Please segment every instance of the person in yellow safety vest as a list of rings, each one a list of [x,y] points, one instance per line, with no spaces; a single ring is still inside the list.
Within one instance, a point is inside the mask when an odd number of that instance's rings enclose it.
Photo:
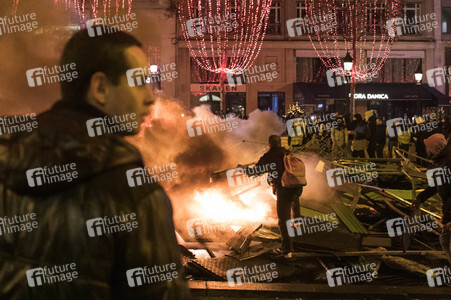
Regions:
[[[334,157],[345,157],[346,155],[346,146],[348,142],[348,131],[346,127],[344,125],[343,119],[338,117],[337,122],[337,126],[331,129],[332,151]]]
[[[301,121],[303,120],[297,120],[292,124],[294,131],[293,129],[294,134],[293,135],[289,140],[289,146],[296,148],[302,146],[304,138],[306,134],[305,126],[304,122]]]
[[[410,145],[411,139],[411,133],[409,129],[407,128],[403,128],[401,125],[401,132],[402,133],[398,134],[398,140],[399,148],[407,152],[409,152]]]

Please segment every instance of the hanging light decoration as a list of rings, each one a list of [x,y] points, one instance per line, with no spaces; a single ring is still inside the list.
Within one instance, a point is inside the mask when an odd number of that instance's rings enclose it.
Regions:
[[[178,8],[178,12],[183,36],[186,41],[191,56],[200,67],[211,72],[221,74],[223,78],[225,74],[240,74],[252,66],[260,51],[265,34],[272,0],[180,0]]]
[[[353,59],[352,75],[359,80],[373,78],[383,67],[392,47],[394,40],[394,36],[389,34],[389,30],[394,30],[388,27],[388,21],[398,17],[402,0],[325,0],[321,1],[313,0],[306,0],[307,21],[311,27],[307,31],[310,40],[317,55],[328,69],[337,69],[345,70],[344,65],[340,58],[342,52],[350,54]],[[329,30],[315,29],[314,24],[321,25],[324,19],[333,17],[337,23]]]
[[[63,6],[67,10],[75,10],[80,16],[83,22],[85,21],[85,13],[88,11],[92,11],[92,18],[96,18],[101,16],[103,11],[103,16],[105,17],[109,16],[113,11],[116,15],[123,11],[129,15],[131,11],[132,5],[132,0],[53,0],[55,6]],[[20,0],[13,0],[13,4],[12,13],[15,14],[18,8]]]

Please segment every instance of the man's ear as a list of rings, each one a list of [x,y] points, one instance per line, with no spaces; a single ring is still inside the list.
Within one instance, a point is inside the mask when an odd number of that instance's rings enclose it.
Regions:
[[[106,103],[106,97],[108,90],[108,84],[109,84],[107,76],[102,72],[95,72],[91,77],[90,84],[87,97],[89,103],[95,106],[104,106]]]

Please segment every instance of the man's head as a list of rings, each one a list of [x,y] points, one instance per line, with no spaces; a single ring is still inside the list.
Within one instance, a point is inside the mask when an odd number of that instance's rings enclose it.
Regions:
[[[270,148],[274,148],[281,147],[281,141],[280,136],[276,135],[271,135],[268,140],[268,141]]]
[[[78,102],[85,102],[97,108],[110,117],[127,115],[132,113],[136,114],[136,120],[140,124],[144,121],[144,117],[149,113],[149,107],[154,101],[153,95],[145,84],[133,87],[129,86],[126,75],[127,70],[135,68],[143,68],[148,64],[140,42],[130,35],[120,31],[93,37],[90,37],[86,29],[75,33],[65,47],[61,60],[61,65],[75,63],[78,77],[71,82],[62,82],[61,87],[63,99]],[[139,126],[130,134],[138,134]]]

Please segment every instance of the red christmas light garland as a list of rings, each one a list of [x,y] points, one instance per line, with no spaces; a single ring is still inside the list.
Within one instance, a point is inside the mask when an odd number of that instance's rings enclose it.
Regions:
[[[265,35],[272,0],[181,0],[178,9],[183,36],[187,43],[191,55],[199,66],[211,72],[224,74],[239,74],[251,67],[260,52]],[[190,35],[195,30],[203,34]],[[232,28],[232,30],[226,30],[220,28]],[[192,29],[187,27],[193,25]]]

